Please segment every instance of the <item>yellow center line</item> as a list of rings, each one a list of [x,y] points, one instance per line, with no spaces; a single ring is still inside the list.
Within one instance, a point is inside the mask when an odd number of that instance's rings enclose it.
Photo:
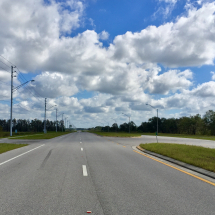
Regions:
[[[122,146],[125,147],[127,146]]]
[[[132,150],[135,152],[149,158],[161,163],[165,165],[175,169],[189,175],[198,179],[205,182],[210,184],[214,186],[215,186],[215,183],[209,181],[197,176],[185,171],[173,166],[158,160],[154,158],[144,154],[135,150]]]

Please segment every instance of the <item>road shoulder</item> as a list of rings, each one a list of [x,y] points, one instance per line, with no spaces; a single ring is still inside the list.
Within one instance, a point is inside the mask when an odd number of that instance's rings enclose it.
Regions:
[[[139,146],[136,146],[131,148],[136,149],[137,149],[142,152],[150,155],[157,158],[161,159],[162,161],[166,161],[176,165],[184,168],[188,170],[190,170],[194,172],[205,176],[212,179],[213,183],[215,179],[215,173],[209,171],[186,163],[173,159],[166,156],[161,155],[144,149]]]

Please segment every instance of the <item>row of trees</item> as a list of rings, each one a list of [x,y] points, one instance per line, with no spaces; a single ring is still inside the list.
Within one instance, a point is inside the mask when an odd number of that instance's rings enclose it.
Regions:
[[[209,110],[202,117],[198,114],[190,117],[172,118],[167,119],[165,118],[158,118],[158,132],[161,133],[165,133],[186,134],[190,134],[197,135],[195,134],[206,135],[215,135],[215,113],[213,110]],[[132,121],[130,123],[124,123],[118,126],[118,125],[119,124],[115,123],[110,127],[109,126],[101,127],[97,126],[95,129],[105,131],[122,131],[126,132],[129,130],[129,126],[130,124],[130,131],[133,132],[156,132],[157,128],[157,117],[153,117],[148,120],[148,122],[142,122],[140,126],[138,126]]]
[[[12,122],[13,126],[12,131],[13,129],[13,133],[16,129],[19,132],[26,132],[30,131],[37,132],[43,132],[44,126],[44,121],[42,121],[38,119],[31,120],[21,119],[15,120],[17,119],[13,119]],[[10,120],[1,120],[0,118],[0,126],[1,126],[3,131],[8,132],[10,131]],[[56,129],[56,122],[54,121],[55,122],[47,120],[46,121],[46,129],[49,131],[55,131]],[[58,131],[63,129],[64,132],[65,130],[65,128],[63,120],[57,122],[57,129]]]

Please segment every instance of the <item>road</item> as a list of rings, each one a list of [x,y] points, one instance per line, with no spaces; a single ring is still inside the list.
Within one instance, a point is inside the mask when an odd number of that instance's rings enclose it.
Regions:
[[[215,198],[215,186],[192,176],[136,152],[131,147],[133,141],[137,141],[138,138],[125,138],[126,145],[122,142],[111,140],[85,132],[78,132],[48,140],[44,140],[0,155],[0,215],[13,215],[17,214],[24,215],[49,215],[61,215],[65,214],[78,215],[86,214],[90,210],[93,214],[104,215],[123,215],[162,214],[166,215],[173,214],[214,214],[215,208],[214,200]]]
[[[162,136],[158,136],[158,142],[163,143],[171,143],[182,144],[193,145],[211,148],[215,148],[215,141],[199,139],[185,138],[168,137]],[[156,143],[156,136],[144,135],[140,136],[142,137],[128,138],[110,137],[103,137],[106,138],[108,140],[120,143],[125,145],[130,146],[136,145],[137,146],[142,143]]]

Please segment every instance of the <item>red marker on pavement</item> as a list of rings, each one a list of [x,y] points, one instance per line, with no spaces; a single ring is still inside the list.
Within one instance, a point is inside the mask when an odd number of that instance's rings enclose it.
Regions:
[[[91,211],[87,211],[87,213],[93,213]]]

